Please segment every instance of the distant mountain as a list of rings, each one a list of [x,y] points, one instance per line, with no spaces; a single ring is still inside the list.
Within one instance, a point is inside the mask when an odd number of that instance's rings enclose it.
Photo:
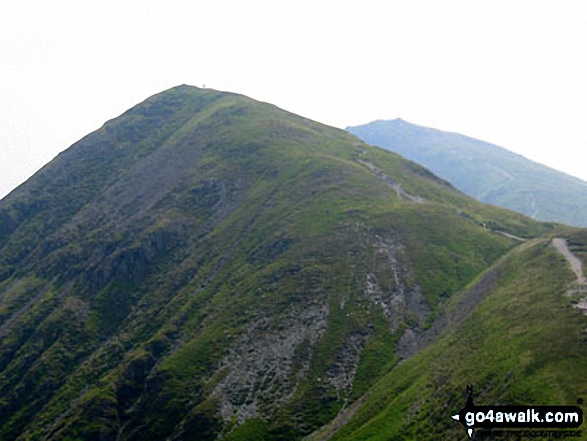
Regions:
[[[587,255],[587,231],[539,222],[509,210],[481,204],[422,167],[391,152],[365,144],[352,135],[240,95],[180,85],[145,100],[64,151],[0,202],[0,440],[297,440],[309,435],[310,439],[464,439],[463,428],[449,417],[462,408],[465,385],[474,384],[479,404],[573,404],[587,393],[586,318],[576,306],[582,294],[565,294],[576,278],[565,258],[550,244],[552,236],[566,238],[579,260]]]
[[[380,146],[421,164],[465,193],[483,202],[497,205],[517,211],[538,220],[560,222],[576,226],[587,226],[587,182],[537,163],[495,145],[461,135],[415,125],[399,119],[388,121],[376,121],[360,126],[348,127],[347,130],[370,144]]]

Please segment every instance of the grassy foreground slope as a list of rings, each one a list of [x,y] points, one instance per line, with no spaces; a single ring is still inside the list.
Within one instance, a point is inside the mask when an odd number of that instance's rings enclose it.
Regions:
[[[424,127],[409,123],[400,119],[388,121],[376,121],[363,125],[346,129],[369,144],[377,145],[393,151],[426,167],[439,176],[445,179],[467,194],[483,202],[505,207],[522,213],[542,221],[554,221],[577,226],[587,226],[587,182],[542,165],[495,145],[461,135]]]
[[[425,169],[390,152],[364,144],[351,135],[239,95],[181,85],[151,97],[73,145],[0,202],[0,440],[299,439],[325,425],[386,376],[399,361],[407,359],[398,369],[404,369],[427,336],[441,335],[443,310],[453,297],[521,242],[512,236],[535,238],[561,231],[560,225],[540,223],[508,210],[486,206],[466,196]],[[429,376],[429,367],[421,361],[413,375]]]
[[[460,321],[455,322],[436,343],[390,371],[363,397],[362,404],[348,423],[330,439],[341,440],[465,439],[466,435],[463,426],[449,418],[465,405],[467,385],[473,385],[475,404],[556,405],[574,405],[587,394],[587,318],[575,305],[580,297],[566,295],[576,284],[576,278],[563,256],[556,251],[548,239],[536,239],[517,247],[501,259],[481,277],[447,303],[447,311],[464,308],[466,298],[483,279],[490,278],[491,284],[485,286],[482,301]],[[587,245],[585,231],[569,231],[570,242],[578,255],[583,256]],[[316,434],[312,439],[326,439],[329,427]]]

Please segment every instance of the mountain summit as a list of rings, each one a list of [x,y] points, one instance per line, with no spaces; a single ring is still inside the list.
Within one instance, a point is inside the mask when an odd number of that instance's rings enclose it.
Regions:
[[[587,182],[529,160],[524,157],[492,144],[454,133],[445,132],[409,123],[400,119],[386,121],[380,120],[346,129],[369,144],[377,145],[397,153],[422,165],[448,181],[467,194],[483,202],[505,207],[543,221],[555,221],[577,226],[587,226]]]
[[[565,237],[578,257],[587,240],[583,230],[568,230],[474,201],[414,162],[362,142],[350,134],[240,95],[181,85],[149,98],[71,146],[0,202],[0,439],[86,440],[299,439],[307,435],[317,439],[396,435],[408,439],[440,439],[458,431],[448,419],[460,409],[459,395],[467,382],[474,382],[486,398],[515,403],[523,399],[551,401],[574,399],[585,389],[584,364],[584,317],[563,294],[574,276],[564,258],[550,244],[550,235]]]

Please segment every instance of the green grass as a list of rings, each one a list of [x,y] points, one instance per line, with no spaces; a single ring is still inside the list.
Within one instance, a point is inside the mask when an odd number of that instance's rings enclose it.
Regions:
[[[497,342],[485,341],[475,327],[451,334],[460,352],[448,345],[448,337],[413,359],[398,364],[397,347],[405,329],[430,328],[441,305],[456,305],[464,288],[519,243],[493,230],[530,238],[558,234],[562,226],[538,223],[508,210],[485,206],[461,194],[419,166],[384,150],[360,144],[350,135],[241,96],[181,86],[148,99],[68,149],[0,205],[0,231],[11,231],[0,238],[0,326],[11,320],[12,325],[0,342],[0,438],[53,438],[115,437],[124,425],[120,439],[175,439],[199,432],[202,439],[227,438],[298,439],[320,428],[363,395],[369,399],[339,436],[386,437],[382,427],[417,438],[429,426],[416,408],[436,409],[416,398],[433,386],[449,388],[455,407],[460,401],[460,388],[468,375],[479,384],[492,381],[492,372],[462,348],[471,346],[483,356],[496,351]],[[528,316],[512,316],[517,298],[510,291],[526,280],[519,274],[534,267],[563,270],[565,263],[545,247],[531,259],[528,251],[508,257],[497,289],[477,311],[484,328],[512,341],[510,352],[494,363],[500,373],[530,369],[539,380],[554,382],[569,363],[538,365],[550,356],[529,344],[542,338],[530,320],[545,320],[528,301]],[[236,414],[222,416],[219,389],[233,366],[220,364],[230,355],[249,369],[250,384],[235,382],[235,405],[257,403],[242,425]],[[558,272],[532,274],[532,286],[545,297],[559,293]],[[414,203],[401,196],[361,161],[367,161],[425,203]],[[518,382],[508,390],[511,398],[531,394],[537,385]],[[415,312],[408,299],[422,290],[426,308]],[[276,375],[282,366],[279,381],[256,382],[265,375]],[[408,293],[398,306],[388,307],[400,291]],[[368,293],[367,280],[377,280],[378,293]],[[450,369],[430,370],[446,357]],[[245,358],[248,353],[266,362],[262,367]],[[579,232],[571,245],[579,251],[583,240]],[[393,325],[386,316],[382,301],[393,315]],[[552,322],[552,336],[559,332],[559,322]],[[577,313],[567,301],[565,314]],[[37,295],[30,308],[17,312]],[[446,399],[441,390],[433,399]],[[515,327],[529,330],[529,338]],[[504,317],[493,317],[493,307]]]
[[[463,395],[467,385],[474,385],[476,404],[520,404],[553,405],[572,404],[587,392],[587,383],[583,374],[587,365],[587,357],[581,335],[586,320],[578,311],[571,308],[564,296],[565,288],[572,279],[566,266],[558,254],[544,240],[519,251],[515,250],[499,263],[501,273],[498,283],[480,305],[458,328],[447,334],[437,343],[393,370],[379,381],[366,395],[365,402],[355,417],[334,439],[437,439],[439,432],[444,436],[457,436],[463,427],[450,421],[449,416],[459,411],[465,401]]]
[[[587,226],[587,186],[585,182],[532,161],[495,145],[463,136],[422,127],[402,121],[376,121],[360,126],[347,128],[349,131],[370,144],[378,145],[419,163],[426,167],[464,192],[483,202],[508,208],[544,221],[554,221],[583,227]]]

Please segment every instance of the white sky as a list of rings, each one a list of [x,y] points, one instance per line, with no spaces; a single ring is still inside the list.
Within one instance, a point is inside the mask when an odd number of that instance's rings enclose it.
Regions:
[[[127,1],[54,1],[0,0],[0,197],[6,194],[60,152],[100,125],[153,94],[182,83],[241,93],[339,128],[380,119],[402,118],[414,123],[455,132],[492,142],[587,181],[587,0],[342,1]]]

